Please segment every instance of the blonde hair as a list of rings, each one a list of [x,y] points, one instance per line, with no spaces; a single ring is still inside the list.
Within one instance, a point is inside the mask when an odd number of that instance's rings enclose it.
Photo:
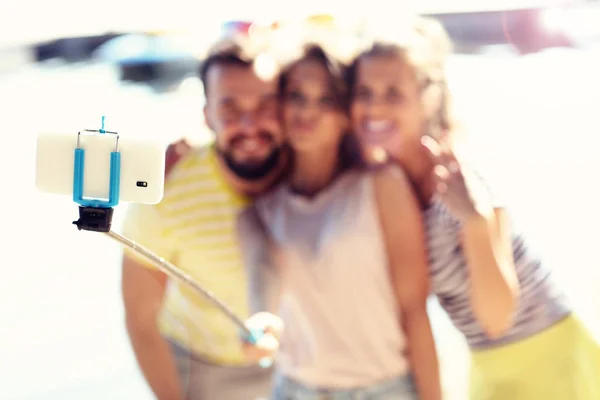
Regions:
[[[374,56],[384,56],[391,55],[399,57],[411,67],[421,88],[423,103],[429,118],[429,134],[434,137],[439,137],[445,132],[454,132],[458,130],[458,123],[452,103],[450,90],[447,83],[446,68],[447,59],[453,50],[451,40],[442,25],[434,19],[421,17],[415,17],[408,22],[403,31],[395,33],[388,31],[384,36],[375,36],[366,40],[366,46],[359,50],[348,68],[347,81],[350,88],[354,87],[358,65],[363,58]]]

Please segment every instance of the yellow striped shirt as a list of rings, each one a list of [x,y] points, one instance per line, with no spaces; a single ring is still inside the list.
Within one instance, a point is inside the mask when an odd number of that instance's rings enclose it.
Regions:
[[[247,204],[247,199],[234,191],[221,175],[217,162],[217,156],[212,146],[192,151],[179,162],[171,172],[165,185],[165,196],[158,205],[130,205],[124,228],[124,234],[178,266],[232,307],[235,312],[244,318],[249,312],[245,272],[239,247],[236,240],[235,222],[239,211]],[[164,306],[158,321],[162,334],[212,362],[227,365],[240,365],[245,363],[242,355],[238,329],[212,305],[186,285],[169,279]],[[126,249],[127,254],[152,267],[148,260]]]

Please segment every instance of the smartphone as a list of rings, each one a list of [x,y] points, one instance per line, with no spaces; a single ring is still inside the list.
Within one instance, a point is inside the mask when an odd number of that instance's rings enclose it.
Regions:
[[[38,135],[37,142],[36,169],[36,187],[42,192],[52,194],[73,196],[74,164],[74,150],[79,147],[85,151],[83,182],[83,198],[105,200],[109,198],[110,171],[110,153],[119,150],[121,159],[120,174],[120,193],[119,202],[130,203],[155,204],[162,200],[164,189],[165,159],[166,144],[154,141],[110,133],[84,132],[79,133],[62,134],[54,133],[45,133]]]

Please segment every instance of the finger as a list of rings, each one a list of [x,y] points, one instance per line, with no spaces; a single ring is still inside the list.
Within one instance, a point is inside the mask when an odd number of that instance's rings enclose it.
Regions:
[[[421,141],[421,142],[426,149],[435,164],[441,164],[446,165],[454,160],[451,150],[443,142],[439,142],[429,136],[424,136]]]
[[[280,338],[283,332],[284,326],[283,322],[280,318],[273,314],[266,312],[260,312],[253,315],[247,319],[245,323],[248,328],[252,330],[257,330],[261,331],[265,333],[269,333],[276,338]]]
[[[444,182],[438,182],[436,185],[436,191],[440,194],[444,194],[448,193],[448,187],[446,183]]]
[[[450,174],[455,174],[459,172],[460,171],[460,167],[457,161],[456,160],[452,160],[448,162],[446,166],[447,169]]]
[[[260,357],[271,355],[279,349],[279,342],[273,335],[269,334],[265,334],[258,339],[256,343],[251,343],[246,341],[242,341],[242,346],[245,352],[256,354],[260,355]]]
[[[277,351],[279,347],[279,342],[276,337],[272,334],[266,333],[257,341],[256,345],[257,349],[265,352],[271,354]]]
[[[265,358],[272,358],[273,353],[256,347],[248,344],[243,344],[243,353],[246,359],[251,362],[257,362]]]
[[[440,138],[438,142],[441,148],[446,162],[455,161],[457,160],[452,143],[449,131],[445,131]]]
[[[283,324],[278,322],[279,323],[273,323],[269,325],[265,326],[264,330],[265,334],[267,334],[271,335],[278,340],[281,336],[283,331]]]
[[[276,353],[279,348],[279,342],[272,334],[266,334],[261,336],[257,342],[253,344],[246,342],[242,342],[242,349],[246,358],[254,362],[258,362],[264,359],[273,359]]]
[[[429,136],[424,136],[421,141],[424,147],[426,147],[428,151],[435,161],[436,163],[440,163],[448,166],[451,162],[455,162],[456,158],[453,151],[449,141],[447,140],[441,140],[437,141],[433,138]]]
[[[441,181],[446,181],[450,176],[450,174],[449,170],[443,165],[439,164],[434,167],[434,168],[433,172],[437,179]]]
[[[452,163],[456,163],[457,159],[455,154],[452,148],[449,144],[443,144],[442,147],[443,154],[441,158],[445,164],[449,166]]]
[[[461,172],[461,166],[454,154],[451,150],[444,150],[440,156],[435,160],[436,164],[444,167],[450,175],[455,175]]]
[[[423,136],[421,139],[421,143],[425,148],[431,156],[433,159],[437,159],[441,157],[443,152],[441,147],[438,142],[435,141],[432,137],[428,136]]]
[[[450,174],[446,167],[442,165],[436,165],[433,172],[435,181],[436,190],[440,193],[446,193],[448,190],[448,181]]]

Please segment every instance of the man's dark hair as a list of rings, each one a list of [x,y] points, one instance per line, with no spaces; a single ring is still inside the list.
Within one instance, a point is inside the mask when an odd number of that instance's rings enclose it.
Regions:
[[[205,95],[207,91],[207,79],[210,69],[215,66],[221,66],[225,65],[232,66],[237,66],[251,68],[254,62],[254,56],[249,53],[239,42],[231,39],[227,39],[219,42],[210,49],[208,55],[200,64],[198,73],[204,89]]]

